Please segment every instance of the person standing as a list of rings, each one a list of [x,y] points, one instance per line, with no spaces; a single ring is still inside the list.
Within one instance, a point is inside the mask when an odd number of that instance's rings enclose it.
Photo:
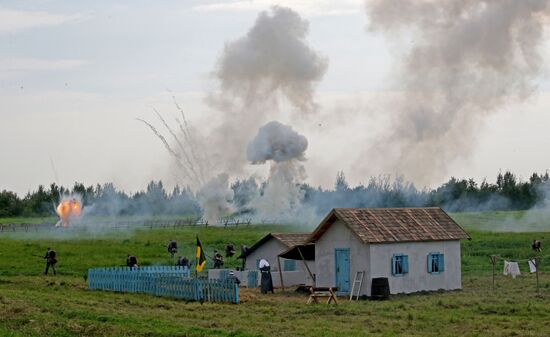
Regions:
[[[56,252],[52,249],[49,246],[45,255],[44,258],[46,261],[46,268],[44,274],[47,275],[50,267],[52,268],[54,275],[56,275],[56,265],[57,261],[56,256]]]
[[[274,293],[273,284],[271,274],[271,269],[269,263],[266,259],[261,259],[259,262],[259,268],[261,272],[261,293],[263,294],[267,294],[270,290],[270,292]]]

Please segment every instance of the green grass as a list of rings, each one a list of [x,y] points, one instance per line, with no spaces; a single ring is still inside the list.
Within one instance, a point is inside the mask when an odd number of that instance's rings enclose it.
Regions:
[[[298,336],[550,336],[550,258],[543,261],[540,278],[541,293],[535,294],[535,275],[525,273],[514,280],[501,276],[502,264],[498,265],[497,286],[494,292],[491,288],[491,266],[487,255],[496,254],[513,259],[532,257],[530,242],[536,237],[546,244],[550,239],[550,232],[509,233],[473,230],[482,220],[485,225],[498,224],[506,214],[497,214],[492,222],[490,215],[474,213],[467,215],[454,215],[473,238],[462,242],[463,290],[457,291],[393,296],[389,302],[362,301],[350,303],[342,299],[338,306],[305,305],[306,298],[293,292],[262,296],[256,289],[240,289],[240,305],[188,302],[137,294],[123,294],[87,290],[84,275],[89,267],[122,265],[128,253],[136,254],[141,265],[173,263],[168,256],[165,246],[170,239],[177,239],[182,255],[192,256],[197,233],[210,256],[214,249],[223,249],[227,243],[250,245],[267,233],[277,231],[305,231],[301,228],[290,226],[241,226],[237,228],[191,228],[124,231],[105,233],[49,232],[0,234],[0,336]],[[58,276],[43,276],[43,255],[49,245],[59,254]],[[226,263],[236,267],[240,262],[230,258]]]

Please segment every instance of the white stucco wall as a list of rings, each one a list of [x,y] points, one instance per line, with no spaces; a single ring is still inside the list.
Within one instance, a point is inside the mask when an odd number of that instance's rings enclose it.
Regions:
[[[257,260],[262,259],[266,259],[269,263],[272,271],[278,270],[277,255],[289,249],[279,241],[273,238],[272,238],[259,247],[249,255],[247,256],[246,260],[245,269],[250,270],[257,269]],[[283,259],[281,259],[281,267],[284,267]]]
[[[446,290],[461,289],[461,267],[460,244],[459,240],[454,241],[416,242],[400,243],[370,244],[371,267],[370,278],[381,277],[388,277],[391,294],[402,293],[408,293],[426,290],[437,290],[442,289]],[[403,254],[408,255],[409,272],[401,276],[392,276],[391,271],[391,259],[394,254]],[[433,252],[444,254],[444,271],[438,274],[431,274],[427,272],[427,256]],[[368,289],[367,295],[370,295],[370,289]],[[368,283],[370,288],[370,279]]]
[[[353,285],[354,276],[357,271],[366,271],[360,294],[370,296],[372,278],[381,277],[388,277],[391,294],[443,289],[449,290],[461,288],[461,268],[460,241],[415,242],[403,243],[365,244],[356,237],[343,223],[337,220],[316,243],[316,286],[323,287],[332,287],[336,285],[335,264],[335,249],[341,248],[350,250],[350,291]],[[409,273],[399,277],[391,276],[391,259],[394,254],[403,254],[408,255]],[[445,271],[439,274],[428,274],[427,269],[427,255],[432,252],[438,252],[445,255]]]
[[[366,271],[368,275],[369,263],[369,250],[365,249],[365,245],[340,221],[338,219],[324,234],[315,244],[316,287],[333,287],[336,285],[335,260],[335,249],[339,248],[343,249],[350,248],[350,290],[353,283],[353,279],[356,271]],[[365,282],[362,288],[365,289]]]

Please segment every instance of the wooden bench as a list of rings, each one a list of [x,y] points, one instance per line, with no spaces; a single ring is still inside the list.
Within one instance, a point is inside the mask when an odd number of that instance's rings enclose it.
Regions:
[[[314,303],[319,303],[319,298],[327,298],[326,304],[331,304],[329,303],[334,302],[336,304],[338,304],[337,298],[335,292],[338,288],[326,287],[309,287],[310,295],[307,301],[307,304]]]

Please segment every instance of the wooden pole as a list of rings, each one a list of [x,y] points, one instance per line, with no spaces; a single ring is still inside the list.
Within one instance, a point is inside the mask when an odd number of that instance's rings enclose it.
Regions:
[[[278,265],[280,278],[282,290],[284,292],[285,290],[284,285],[282,272],[280,260],[280,256],[277,256]]]
[[[313,281],[313,286],[315,286],[316,282],[314,275],[311,272],[301,251],[299,247],[297,247],[297,249],[307,270],[309,274]]]
[[[540,294],[539,285],[539,273],[538,275],[539,267],[539,258],[537,257],[535,257],[534,262],[535,260],[535,265],[536,271],[535,269],[536,277],[536,282],[537,290],[537,294]]]
[[[492,271],[492,289],[494,292],[495,288],[495,273],[496,257],[495,255],[491,255]]]

